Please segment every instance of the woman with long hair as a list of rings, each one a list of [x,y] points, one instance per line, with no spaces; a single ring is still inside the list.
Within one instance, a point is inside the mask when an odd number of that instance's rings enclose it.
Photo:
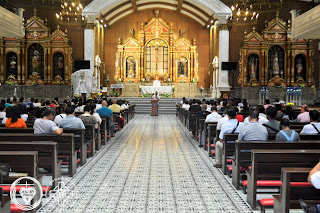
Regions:
[[[12,107],[8,107],[7,110],[7,119],[5,125],[6,128],[27,128],[25,121],[20,117],[20,111],[18,106],[14,106]]]

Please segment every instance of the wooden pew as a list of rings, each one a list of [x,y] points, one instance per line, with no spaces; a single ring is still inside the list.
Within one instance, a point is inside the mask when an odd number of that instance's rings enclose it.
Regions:
[[[95,155],[96,149],[96,144],[95,129],[95,125],[93,124],[91,125],[85,125],[86,129],[85,130],[84,139],[85,137],[85,142],[86,144],[89,143],[91,144],[90,149],[88,153],[90,157],[93,157]],[[100,143],[98,146],[101,147],[101,140]]]
[[[62,178],[61,177],[61,161],[58,160],[58,146],[56,142],[14,142],[0,141],[0,150],[5,151],[37,151],[38,153],[38,166],[42,168],[51,168],[52,170],[52,188],[56,187],[58,183],[58,179]]]
[[[81,152],[80,155],[80,165],[84,165],[86,163],[87,159],[87,147],[85,143],[84,132],[86,131],[83,129],[63,129],[64,133],[67,133],[74,134],[74,144],[75,150],[79,150],[80,149],[85,151],[83,152]],[[0,134],[5,133],[31,133],[29,134],[34,133],[34,131],[33,127],[23,128],[8,128],[0,127]]]
[[[283,142],[267,141],[236,141],[235,146],[235,150],[234,157],[232,161],[232,183],[234,187],[238,190],[240,189],[240,177],[241,169],[244,173],[245,168],[247,168],[252,163],[251,158],[251,150],[256,149],[254,150],[261,149],[320,149],[320,142],[316,140],[312,141],[301,141],[298,143]]]
[[[282,172],[281,176],[282,184],[280,192],[280,195],[273,195],[274,199],[274,213],[289,213],[289,209],[299,209],[301,208],[299,204],[299,199],[303,199],[309,204],[315,205],[320,203],[320,190],[316,189],[310,184],[307,181],[306,183],[308,175],[312,168],[282,168]]]
[[[58,158],[66,158],[68,161],[69,175],[72,176],[76,173],[77,165],[77,152],[75,149],[74,138],[74,134],[66,133],[62,135],[43,134],[23,133],[0,133],[0,141],[8,141],[12,142],[15,141],[21,142],[22,141],[26,142],[41,141],[53,141],[58,143]]]
[[[80,165],[82,166],[86,163],[87,159],[87,147],[85,141],[85,130],[83,129],[65,129],[67,128],[63,129],[63,132],[66,133],[74,134],[74,137],[75,149],[78,150],[80,149],[81,150],[80,155]]]
[[[11,201],[10,197],[8,196],[4,196],[2,188],[0,188],[0,212],[3,213],[10,213],[11,211],[10,205]],[[2,177],[0,173],[1,178],[0,176],[0,186],[2,183]]]
[[[111,129],[110,131],[110,127],[109,122],[110,124],[110,118],[108,117],[101,117],[102,121],[101,126],[101,134],[103,137],[103,141],[102,139],[103,144],[106,144],[109,138],[108,137],[108,133],[110,133]]]
[[[262,150],[252,150],[251,156],[252,160],[252,165],[251,170],[247,171],[246,170],[248,181],[247,196],[247,200],[252,209],[255,210],[256,208],[257,180],[276,180],[280,181],[282,167],[311,167],[315,165],[319,162],[320,150],[280,150],[264,149]]]
[[[196,117],[196,126],[195,137],[198,138],[198,144],[200,145],[201,143],[201,139],[202,133],[204,126],[205,118],[201,117]]]
[[[37,179],[39,178],[38,171],[38,152],[36,151],[0,151],[0,162],[9,164],[10,168],[11,168],[12,172],[23,173],[27,173],[29,177],[32,177]],[[16,178],[8,177],[3,177],[3,183],[6,184],[11,184],[15,179]]]
[[[203,128],[204,132],[203,143],[203,147],[206,151],[207,150],[207,146],[208,142],[207,144],[208,134],[208,128],[209,130],[208,125],[211,124],[217,124],[217,122],[204,122],[204,130]]]
[[[217,123],[213,124],[208,124],[208,143],[207,148],[209,157],[212,157],[213,155],[212,151],[214,148],[214,140],[216,136],[216,131]]]
[[[238,138],[238,133],[233,133],[235,134],[229,133],[225,134],[224,135],[224,142],[222,154],[222,169],[221,167],[222,172],[226,175],[228,170],[227,165],[228,157],[233,157],[236,149],[235,146],[235,142]],[[275,139],[275,135],[268,135],[268,140],[273,140]]]

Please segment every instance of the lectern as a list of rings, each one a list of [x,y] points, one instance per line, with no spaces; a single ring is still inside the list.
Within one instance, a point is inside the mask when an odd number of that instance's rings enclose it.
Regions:
[[[156,100],[151,100],[152,110],[151,116],[158,116],[158,102],[160,101]]]

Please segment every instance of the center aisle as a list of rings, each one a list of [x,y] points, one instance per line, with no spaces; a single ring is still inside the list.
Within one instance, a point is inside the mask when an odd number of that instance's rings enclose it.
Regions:
[[[148,115],[135,115],[137,116],[90,161],[72,178],[67,187],[71,192],[64,198],[64,202],[59,204],[59,200],[54,197],[38,212],[70,212],[74,213],[83,212],[136,212],[145,212],[149,213],[156,212],[242,212],[253,212],[241,198],[220,172],[220,171],[212,166],[212,162],[192,139],[190,134],[174,115],[161,115],[155,118]]]

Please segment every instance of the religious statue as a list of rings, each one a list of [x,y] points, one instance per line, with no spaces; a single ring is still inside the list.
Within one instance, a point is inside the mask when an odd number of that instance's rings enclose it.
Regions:
[[[303,76],[303,65],[301,59],[299,59],[298,58],[296,67],[297,71],[297,76],[298,78],[302,78]]]
[[[82,97],[86,95],[87,93],[87,87],[85,79],[84,80],[85,75],[83,72],[80,76],[80,80],[78,84],[78,89],[77,87],[76,92],[82,95]]]
[[[276,50],[275,55],[273,61],[273,74],[275,75],[279,75],[280,71],[279,64],[278,52]]]
[[[40,58],[39,53],[36,49],[34,52],[34,55],[32,59],[32,64],[33,72],[37,74],[39,73],[39,60]]]
[[[16,71],[16,67],[17,69],[16,64],[17,64],[16,60],[16,56],[12,56],[11,58],[10,65],[10,71],[9,75],[15,75]]]
[[[62,76],[64,67],[63,59],[64,58],[60,57],[59,56],[57,64],[58,66],[57,75]]]
[[[257,59],[258,61],[257,57],[256,59],[253,57],[252,57],[249,62],[249,69],[250,75],[250,79],[256,79],[257,63]]]
[[[187,59],[183,58],[181,60],[180,58],[179,68],[178,77],[187,77],[188,73],[188,64]]]
[[[127,59],[127,77],[132,78],[136,77],[135,76],[135,63],[134,58],[131,57]]]

